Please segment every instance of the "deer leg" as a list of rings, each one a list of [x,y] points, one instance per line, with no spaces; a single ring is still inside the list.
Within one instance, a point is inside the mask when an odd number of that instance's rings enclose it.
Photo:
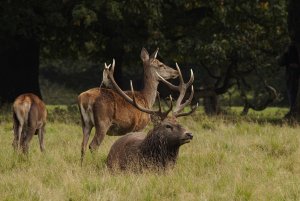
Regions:
[[[25,131],[23,129],[23,125],[20,124],[18,127],[18,130],[16,138],[17,136],[17,146],[16,146],[18,150],[20,148],[21,144],[21,140],[23,136],[22,137],[22,132],[24,134]]]
[[[85,154],[87,145],[89,138],[92,128],[92,126],[90,125],[84,125],[82,131],[83,129],[83,138],[81,152],[81,164],[82,166],[84,156]]]
[[[19,136],[21,136],[21,135],[20,133],[19,135],[19,130],[21,134],[22,133],[22,128],[19,124],[15,123],[17,124],[14,124],[14,129],[13,127],[14,133],[14,137],[12,145],[14,149],[14,150],[18,150],[20,143]]]
[[[102,121],[97,125],[95,125],[95,135],[92,141],[89,146],[90,151],[92,152],[96,150],[100,145],[104,138],[104,137],[106,134],[111,124],[111,123],[106,121]]]
[[[38,129],[38,135],[40,148],[41,152],[44,152],[45,148],[44,143],[44,138],[45,128],[43,125],[42,128]]]
[[[29,143],[31,140],[34,134],[36,129],[29,127],[28,126],[27,132],[22,139],[21,144],[22,150],[24,154],[28,154],[29,144]]]

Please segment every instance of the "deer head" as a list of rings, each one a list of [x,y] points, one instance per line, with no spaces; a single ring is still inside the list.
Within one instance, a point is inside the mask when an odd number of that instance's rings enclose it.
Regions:
[[[149,54],[145,48],[142,48],[140,57],[143,63],[144,68],[144,72],[147,73],[152,76],[155,80],[159,80],[161,78],[157,77],[157,73],[162,77],[165,79],[174,79],[178,77],[178,72],[170,67],[161,62],[157,59],[159,48],[157,48],[149,57]],[[152,73],[148,73],[149,70]]]
[[[189,80],[186,84],[183,79],[182,74],[179,67],[177,63],[176,64],[177,71],[179,75],[180,82],[178,86],[172,84],[163,78],[160,74],[156,72],[157,77],[163,82],[167,85],[173,90],[179,91],[179,95],[176,101],[175,107],[173,110],[172,98],[170,95],[170,107],[166,112],[162,112],[162,110],[159,96],[158,94],[159,104],[159,110],[154,110],[143,107],[137,103],[132,83],[130,79],[131,92],[133,98],[129,97],[118,85],[114,79],[113,75],[114,69],[114,61],[111,69],[105,62],[105,70],[112,84],[118,93],[127,101],[141,111],[150,114],[152,117],[152,121],[156,124],[159,122],[161,122],[169,116],[168,115],[172,110],[172,117],[168,117],[172,119],[182,116],[190,115],[195,111],[198,106],[198,104],[195,106],[191,106],[191,110],[188,112],[182,112],[185,107],[191,103],[194,93],[194,89],[192,84],[194,80],[194,75],[191,69],[191,75]],[[185,96],[187,90],[191,85],[191,92],[189,97],[183,104],[182,102]]]

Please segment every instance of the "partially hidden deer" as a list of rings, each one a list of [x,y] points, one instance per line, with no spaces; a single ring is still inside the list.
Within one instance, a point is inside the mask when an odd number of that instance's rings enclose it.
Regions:
[[[89,146],[90,151],[92,152],[98,148],[103,140],[105,135],[123,135],[132,131],[138,131],[146,127],[150,119],[149,115],[138,110],[120,96],[114,89],[100,88],[94,88],[81,93],[78,97],[78,104],[81,116],[82,123],[83,137],[81,148],[81,165],[84,157],[92,128],[95,127],[95,134]],[[144,75],[143,79],[144,85],[143,89],[135,92],[137,98],[137,102],[147,108],[152,108],[156,98],[158,85],[161,78],[168,79],[174,79],[178,77],[178,71],[164,64],[157,59],[158,49],[150,55],[145,48],[142,48],[140,57],[143,63],[144,71]],[[114,61],[110,69],[113,74],[115,64]],[[126,93],[130,96],[132,96],[132,92],[128,91]]]
[[[174,109],[172,109],[172,98],[170,97],[171,104],[169,110],[165,112],[162,112],[161,105],[159,99],[159,109],[156,110],[145,108],[138,103],[131,82],[131,88],[133,96],[132,99],[117,86],[115,87],[120,95],[131,104],[141,111],[152,115],[154,120],[154,126],[147,134],[144,132],[131,132],[115,141],[110,150],[106,162],[107,166],[111,171],[126,170],[137,172],[141,172],[145,169],[150,170],[165,170],[174,167],[178,156],[180,146],[190,142],[193,138],[193,134],[177,122],[177,117],[189,115],[196,110],[197,106],[192,106],[190,112],[182,112],[185,106],[190,105],[194,94],[193,86],[191,86],[191,92],[188,99],[182,103],[187,89],[192,83],[194,79],[192,71],[190,80],[186,83],[184,83],[181,73],[177,64],[176,63],[179,73],[180,82],[179,86],[175,86],[163,79],[166,84],[172,89],[177,90],[180,92]],[[172,115],[168,117],[168,115],[172,110]],[[113,85],[116,85],[115,81],[112,81]]]
[[[44,137],[45,129],[47,118],[47,111],[45,103],[37,96],[32,93],[26,93],[18,96],[14,101],[12,106],[13,114],[13,123],[14,137],[12,145],[15,150],[21,148],[23,153],[27,154],[29,149],[29,144],[33,136],[36,134],[38,135],[40,149],[42,152],[45,150],[44,141]]]

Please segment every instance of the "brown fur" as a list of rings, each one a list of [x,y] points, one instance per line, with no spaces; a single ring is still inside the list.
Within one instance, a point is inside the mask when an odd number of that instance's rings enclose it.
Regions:
[[[22,94],[16,98],[14,102],[12,107],[13,111],[13,121],[14,135],[14,139],[12,145],[16,151],[21,146],[23,153],[27,153],[29,148],[29,144],[34,134],[38,134],[40,147],[40,151],[44,151],[44,135],[47,116],[47,112],[46,107],[43,101],[39,97],[34,94],[30,93],[25,93],[27,94]]]
[[[159,124],[149,131],[147,135],[142,132],[133,132],[126,135],[118,139],[112,146],[109,152],[107,159],[107,165],[110,170],[131,170],[140,172],[144,169],[157,170],[164,170],[175,165],[178,156],[179,148],[182,145],[189,142],[192,138],[192,134],[187,132],[181,125],[176,122],[176,119],[167,118]]]
[[[123,135],[132,131],[138,131],[146,127],[150,120],[149,115],[140,111],[130,104],[115,91],[116,90],[101,88],[94,88],[80,94],[78,97],[78,103],[81,115],[83,134],[83,138],[81,152],[81,163],[83,159],[90,134],[92,128],[95,126],[95,135],[89,146],[90,150],[92,151],[98,148],[103,140],[107,132],[111,135]],[[149,108],[153,106],[155,100],[157,87],[158,87],[159,79],[156,73],[157,72],[166,79],[176,78],[178,76],[178,72],[162,63],[153,56],[149,56],[147,51],[144,48],[141,53],[141,58],[143,62],[144,70],[144,88],[140,91],[135,92],[138,103],[144,107]],[[130,96],[131,92],[125,92]],[[155,55],[158,54],[156,50]]]

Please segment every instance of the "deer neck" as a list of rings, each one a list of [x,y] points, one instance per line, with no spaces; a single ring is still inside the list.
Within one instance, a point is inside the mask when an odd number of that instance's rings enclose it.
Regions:
[[[160,135],[158,135],[154,132],[157,132],[155,128],[152,132],[150,131],[142,143],[140,147],[140,153],[142,157],[143,158],[152,161],[156,163],[161,164],[164,166],[168,165],[168,163],[175,163],[176,160],[178,156],[179,146],[168,146],[166,139],[165,139]]]
[[[141,92],[141,93],[144,97],[148,104],[148,107],[151,109],[155,101],[157,93],[157,89],[159,82],[155,76],[154,77],[153,73],[145,72],[144,75],[144,87]]]

